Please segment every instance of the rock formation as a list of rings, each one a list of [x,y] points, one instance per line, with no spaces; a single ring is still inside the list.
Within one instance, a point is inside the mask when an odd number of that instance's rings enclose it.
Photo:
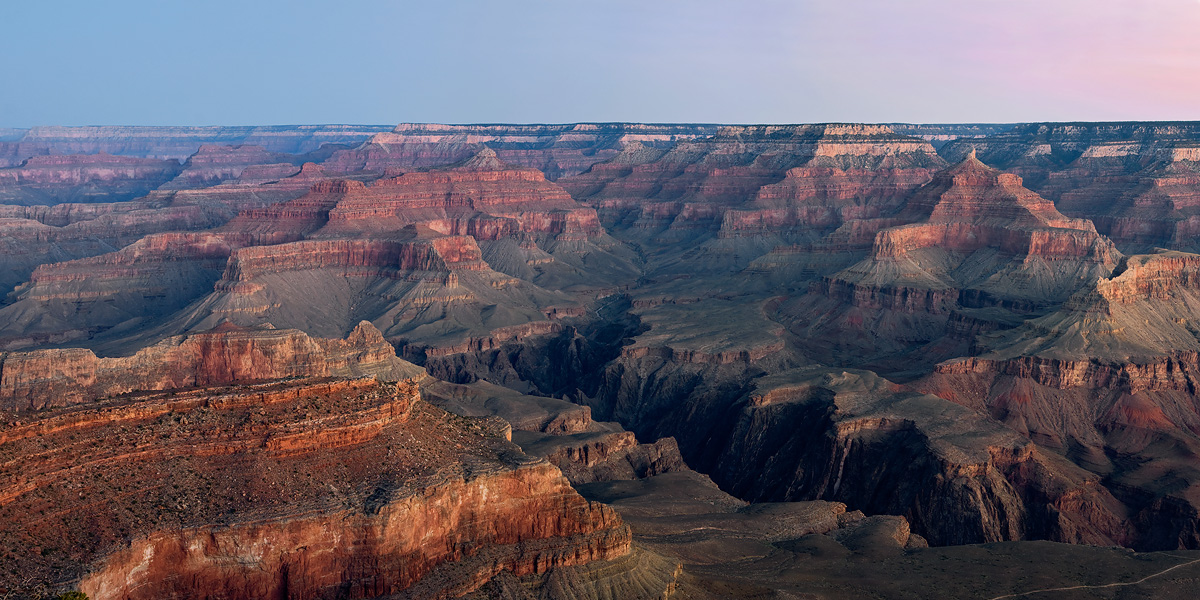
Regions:
[[[304,380],[113,399],[83,408],[52,411],[4,427],[0,440],[6,466],[0,474],[0,534],[7,548],[25,550],[3,556],[3,586],[9,588],[19,576],[52,577],[51,583],[75,580],[77,588],[95,599],[223,596],[228,598],[329,597],[369,598],[398,593],[433,577],[442,595],[470,592],[503,570],[519,576],[624,556],[630,549],[630,531],[610,508],[581,499],[552,465],[525,456],[482,422],[458,420],[420,401],[413,383],[383,384],[373,380]]]
[[[649,153],[635,146],[609,164],[597,166],[592,172],[564,180],[562,184],[578,198],[596,207],[607,222],[626,223],[651,230],[704,228],[714,230],[721,226],[727,209],[735,208],[759,194],[760,205],[781,207],[785,212],[778,217],[788,224],[801,222],[804,204],[831,201],[852,204],[854,196],[866,200],[881,185],[885,196],[896,188],[920,186],[943,162],[927,142],[895,134],[885,126],[833,125],[723,127],[713,137],[677,144],[665,153]],[[761,187],[783,181],[792,168],[793,183],[771,191],[758,192]],[[744,220],[731,215],[730,233]]]
[[[569,125],[470,125],[400,124],[390,132],[378,134],[357,148],[336,153],[325,165],[331,170],[339,172],[370,171],[382,173],[388,168],[415,169],[446,165],[465,159],[475,153],[474,144],[485,144],[497,152],[501,160],[507,163],[540,170],[551,180],[585,171],[590,166],[617,154],[622,143],[634,141],[659,146],[669,145],[673,142],[712,134],[716,128],[710,125],[658,125],[614,123],[598,124],[581,123]]]
[[[133,127],[111,126],[76,127],[42,126],[23,131],[14,142],[21,146],[23,153],[34,152],[43,147],[56,154],[97,154],[102,152],[115,155],[183,160],[195,153],[205,144],[257,145],[271,152],[300,154],[317,150],[324,144],[357,144],[377,133],[393,129],[389,126],[301,125],[297,126],[201,127]]]
[[[1178,466],[1200,457],[1195,432],[1200,431],[1200,415],[1192,398],[1200,369],[1195,320],[1200,256],[1176,252],[1127,257],[1111,278],[1098,279],[1075,295],[1059,310],[1006,331],[980,336],[983,355],[939,363],[932,373],[913,383],[914,387],[981,410],[1041,444],[1067,454],[1080,465],[1105,476],[1105,483],[1128,507],[1140,534],[1133,545],[1149,548],[1196,547],[1200,542],[1196,536],[1198,507],[1189,497],[1200,481]],[[1178,472],[1169,485],[1158,475],[1169,469]],[[1122,455],[1139,457],[1135,464],[1118,459]]]
[[[1123,592],[1166,597],[1200,566],[1185,549],[1200,548],[1200,415],[1195,398],[1200,370],[1200,259],[1194,253],[1199,128],[1189,122],[1019,125],[403,125],[393,128],[66,128],[0,131],[0,170],[17,178],[0,186],[0,285],[0,513],[5,547],[32,551],[0,553],[0,577],[30,573],[57,591],[78,586],[96,597],[186,596],[196,586],[209,596],[554,598],[904,596],[919,573],[929,597],[992,597],[1044,587],[1130,583]],[[634,542],[612,511],[583,501],[569,486],[612,505],[632,524]],[[1138,555],[1091,545],[1167,551]],[[0,580],[1,595],[23,585],[18,578]]]
[[[176,176],[181,168],[177,161],[95,154],[91,155],[67,155],[37,156],[26,159],[18,166],[0,169],[0,202],[7,204],[56,204],[66,202],[107,202],[127,200],[143,195]]]
[[[1027,124],[987,138],[952,142],[943,149],[944,155],[956,158],[974,146],[986,162],[1024,176],[1033,189],[1054,201],[1065,214],[1093,219],[1099,231],[1112,239],[1126,252],[1144,252],[1156,246],[1196,250],[1192,237],[1198,219],[1194,183],[1198,172],[1200,128],[1194,123],[1117,123]]]
[[[131,392],[206,387],[300,377],[358,377],[374,375],[393,382],[424,374],[421,369],[395,357],[394,350],[369,323],[363,322],[344,340],[313,338],[298,330],[248,329],[226,324],[207,332],[169,338],[127,357],[99,358],[89,350],[77,348],[6,353],[0,354],[0,410],[13,411],[32,410],[81,403]]]
[[[272,153],[259,146],[247,145],[228,146],[224,145],[203,145],[183,163],[181,172],[175,178],[164,185],[162,189],[185,189],[203,187],[238,178],[246,168],[257,165],[271,165],[290,162],[293,158],[291,155]]]
[[[908,224],[881,229],[876,235],[870,257],[816,283],[811,293],[781,306],[782,316],[807,337],[820,338],[837,331],[840,347],[830,348],[831,354],[817,355],[822,360],[836,360],[844,352],[870,355],[902,353],[936,341],[946,334],[952,315],[969,315],[984,310],[1026,313],[1063,302],[1081,281],[1109,274],[1121,256],[1109,240],[1098,234],[1090,222],[1063,216],[1051,203],[1023,187],[1019,177],[989,168],[971,154],[957,166],[939,173],[931,182],[916,191],[896,218]],[[926,361],[943,351],[952,356],[966,348],[951,342],[943,348],[922,350]],[[1003,314],[992,314],[983,318],[1004,321]]]

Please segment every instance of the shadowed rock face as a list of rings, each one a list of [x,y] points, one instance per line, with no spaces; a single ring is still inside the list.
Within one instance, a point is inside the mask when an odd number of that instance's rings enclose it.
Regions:
[[[629,551],[629,531],[610,508],[581,499],[552,465],[528,457],[489,430],[490,422],[456,420],[421,401],[412,383],[381,384],[371,380],[302,380],[290,383],[211,389],[109,400],[90,407],[51,412],[5,427],[0,442],[6,466],[0,489],[5,546],[33,551],[4,557],[6,586],[20,573],[82,577],[77,587],[93,598],[229,597],[373,597],[401,592],[453,562],[456,570],[437,583],[445,593],[471,591],[503,569],[519,576],[621,556]]]
[[[836,500],[869,514],[903,514],[918,533],[937,545],[1027,539],[1103,544],[1124,543],[1128,538],[1124,509],[1099,483],[1100,478],[1037,446],[982,415],[932,395],[914,395],[869,372],[806,368],[781,371],[767,360],[720,366],[690,364],[678,358],[649,358],[626,355],[611,366],[593,407],[600,416],[630,423],[641,437],[674,436],[690,465],[711,475],[725,490],[751,501]],[[764,368],[777,373],[763,376]]]

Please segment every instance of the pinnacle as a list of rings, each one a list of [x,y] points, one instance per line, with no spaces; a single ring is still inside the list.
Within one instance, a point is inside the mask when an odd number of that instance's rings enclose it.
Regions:
[[[502,170],[507,167],[498,157],[496,153],[492,148],[482,145],[475,155],[461,164],[459,168],[470,170]]]

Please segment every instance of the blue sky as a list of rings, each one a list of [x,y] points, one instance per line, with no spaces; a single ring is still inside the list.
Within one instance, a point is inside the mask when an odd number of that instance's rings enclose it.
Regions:
[[[228,125],[317,123],[642,121],[647,122],[806,122],[829,121],[993,122],[1050,120],[1200,119],[1200,0],[748,0],[538,0],[405,2],[395,0],[184,2],[43,0],[0,4],[0,128],[56,124]]]

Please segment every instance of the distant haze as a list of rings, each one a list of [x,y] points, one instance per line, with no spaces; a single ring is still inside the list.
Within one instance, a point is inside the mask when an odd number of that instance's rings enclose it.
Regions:
[[[49,2],[5,2],[0,5],[0,127],[103,124],[151,125],[446,122],[559,122],[592,121],[774,123],[835,121],[994,122],[1057,120],[1175,120],[1200,118],[1200,3],[1195,0],[606,0],[405,1],[395,0],[183,2],[73,0]]]

